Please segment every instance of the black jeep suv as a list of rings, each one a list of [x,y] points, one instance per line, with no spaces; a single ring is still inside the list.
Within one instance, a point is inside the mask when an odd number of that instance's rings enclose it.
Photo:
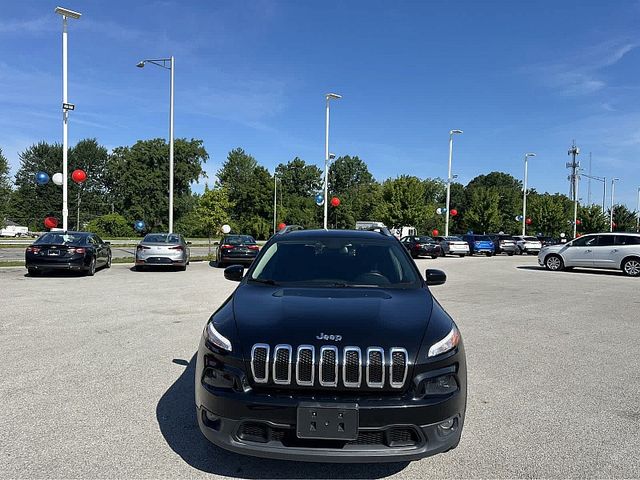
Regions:
[[[241,265],[230,266],[224,271],[225,278],[241,282],[235,291],[211,317],[204,330],[197,355],[195,398],[200,429],[211,442],[231,451],[263,457],[307,461],[342,462],[393,462],[414,460],[455,448],[460,440],[466,408],[466,365],[462,338],[453,320],[433,297],[427,286],[445,283],[446,275],[438,270],[426,270],[426,283],[400,241],[382,231],[298,230],[272,236],[246,273]]]

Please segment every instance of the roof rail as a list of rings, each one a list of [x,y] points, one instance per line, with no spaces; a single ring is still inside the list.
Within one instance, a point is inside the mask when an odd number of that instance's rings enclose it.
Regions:
[[[382,227],[372,226],[374,227],[369,227],[361,230],[376,232],[386,236],[393,236],[393,235],[387,227]]]
[[[288,233],[292,231],[303,230],[305,228],[299,225],[288,225],[283,228],[284,229],[279,230],[276,234],[280,234],[279,235]]]

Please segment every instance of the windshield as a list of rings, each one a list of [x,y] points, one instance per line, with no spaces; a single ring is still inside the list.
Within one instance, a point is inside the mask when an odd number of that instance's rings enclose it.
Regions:
[[[254,238],[250,236],[246,235],[235,235],[233,236],[228,236],[224,238],[223,243],[232,245],[251,244],[255,244],[256,242]]]
[[[144,237],[143,242],[164,243],[179,243],[179,236],[174,234],[148,234]]]
[[[526,241],[531,241],[538,242],[539,240],[538,238],[530,236],[526,236],[522,238]]]
[[[425,236],[420,236],[418,237],[413,237],[413,238],[416,242],[423,243],[435,243],[435,242],[431,237]]]
[[[450,236],[448,237],[443,237],[445,240],[450,241],[464,241],[459,237],[454,236]]]
[[[75,245],[84,244],[86,240],[87,236],[86,234],[74,233],[58,233],[48,232],[37,239],[33,244],[48,244],[71,245]]]
[[[250,277],[250,281],[276,284],[347,287],[352,286],[398,288],[419,288],[421,283],[400,244],[395,242],[342,238],[329,238],[320,240],[280,241],[269,246],[260,259]]]

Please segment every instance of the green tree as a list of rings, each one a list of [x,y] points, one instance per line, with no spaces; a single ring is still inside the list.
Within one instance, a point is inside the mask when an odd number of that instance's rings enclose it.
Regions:
[[[522,182],[511,175],[501,172],[491,172],[490,174],[477,176],[468,183],[466,188],[467,194],[467,204],[472,197],[472,191],[476,188],[480,188],[491,189],[498,194],[498,216],[499,220],[494,227],[496,231],[512,232],[519,231],[517,222],[514,217],[522,213]],[[534,193],[533,189],[529,189],[530,194]]]
[[[201,196],[197,205],[194,210],[194,214],[201,229],[200,231],[210,237],[214,234],[221,233],[221,229],[222,225],[230,223],[231,219],[230,215],[233,205],[229,198],[226,190],[222,187],[210,189],[205,186],[205,191]]]
[[[560,233],[566,232],[568,228],[567,217],[563,203],[558,201],[558,198],[552,195],[546,193],[541,195],[539,194],[529,195],[527,201],[528,205],[527,210],[527,217],[532,219],[532,225],[526,226],[527,230],[527,234],[532,235],[536,233],[541,233],[544,235],[558,237]]]
[[[135,232],[129,222],[122,215],[115,213],[100,216],[89,222],[86,226],[86,231],[95,233],[102,237],[110,238],[119,237],[131,237],[135,236]]]
[[[595,205],[583,206],[579,206],[578,215],[580,222],[578,226],[578,231],[581,233],[592,233],[609,231],[609,219],[603,214],[601,206],[593,204]]]
[[[8,161],[4,155],[0,147],[0,221],[6,218],[7,214],[8,214],[9,202],[12,191],[12,186],[9,174],[9,166]]]
[[[501,220],[499,210],[499,203],[500,199],[498,191],[492,188],[480,187],[474,187],[471,192],[469,205],[465,217],[465,221],[468,227],[477,233],[488,233],[498,231],[501,224]]]
[[[217,173],[217,185],[226,189],[229,199],[232,204],[231,211],[231,221],[237,232],[252,235],[257,238],[265,238],[271,229],[265,229],[265,225],[270,225],[273,212],[272,202],[273,188],[273,178],[266,169],[258,164],[255,158],[245,152],[240,148],[236,148],[229,153],[227,159]]]
[[[613,221],[615,225],[614,231],[625,232],[635,232],[636,228],[636,213],[627,208],[625,205],[617,204],[619,205],[614,205],[613,217]],[[609,210],[609,218],[610,216],[610,208]]]
[[[427,207],[424,202],[425,193],[424,184],[420,179],[414,176],[403,175],[394,179],[388,179],[382,185],[382,201],[378,206],[375,213],[375,217],[378,218],[388,226],[394,228],[405,226],[418,226],[423,225],[428,215],[427,211]]]
[[[129,221],[142,220],[153,230],[158,231],[166,230],[168,226],[168,206],[169,170],[168,165],[169,147],[165,139],[139,140],[132,147],[118,147],[113,150],[108,163],[107,188],[110,193],[110,198],[118,212],[122,213]],[[187,213],[193,205],[191,184],[199,179],[204,173],[202,166],[209,157],[201,140],[176,139],[174,143],[174,214],[176,219]]]
[[[288,224],[296,224],[309,228],[316,227],[320,219],[319,213],[322,209],[315,204],[314,196],[321,189],[322,181],[322,172],[317,166],[309,164],[297,157],[286,164],[279,164],[276,168],[276,174],[278,178],[283,207],[278,215],[279,219]]]

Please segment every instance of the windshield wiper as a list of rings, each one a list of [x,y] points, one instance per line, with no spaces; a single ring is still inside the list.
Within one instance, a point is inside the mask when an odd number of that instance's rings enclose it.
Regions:
[[[271,279],[255,278],[251,278],[247,281],[265,284],[270,285],[278,285],[278,283]]]

